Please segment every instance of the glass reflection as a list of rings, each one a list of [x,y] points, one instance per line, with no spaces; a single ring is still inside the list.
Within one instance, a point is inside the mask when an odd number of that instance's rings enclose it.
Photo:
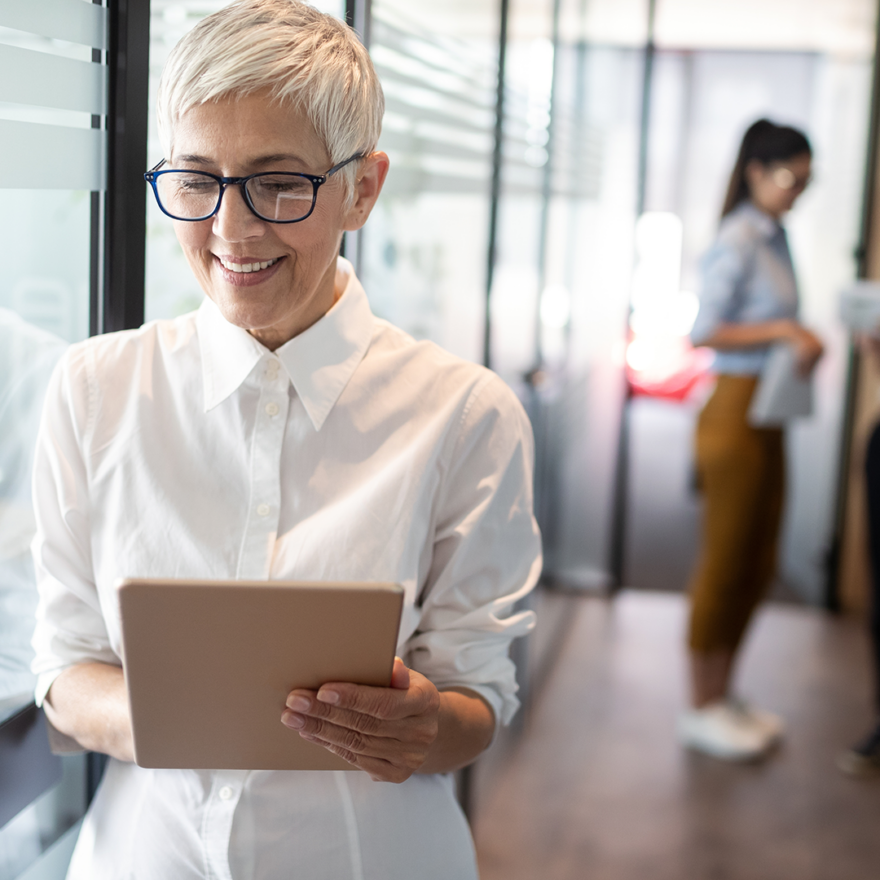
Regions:
[[[85,338],[88,334],[90,201],[87,192],[0,190],[0,235],[13,259],[6,260],[0,284],[0,721],[8,717],[31,699],[34,680],[29,668],[32,654],[30,645],[37,599],[30,544],[35,528],[31,499],[31,474],[34,446],[45,392],[52,369],[70,342]]]
[[[41,406],[49,374],[65,347],[65,342],[55,335],[26,322],[17,313],[0,307],[0,423],[4,427],[0,436],[0,704],[18,695],[27,695],[34,683],[30,670],[30,640],[36,596],[33,586],[34,577],[29,548],[35,525],[31,501],[30,481],[34,439],[38,428]]]

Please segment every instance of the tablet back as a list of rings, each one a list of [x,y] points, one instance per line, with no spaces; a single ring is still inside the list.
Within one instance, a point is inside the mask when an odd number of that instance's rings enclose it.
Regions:
[[[315,689],[329,681],[345,681],[378,686],[389,686],[402,608],[403,590],[395,584],[319,583],[273,581],[204,581],[169,579],[127,579],[119,585],[125,675],[132,717],[136,762],[142,767],[208,769],[352,769],[351,765],[317,745],[305,741],[280,721],[287,695],[295,687]]]

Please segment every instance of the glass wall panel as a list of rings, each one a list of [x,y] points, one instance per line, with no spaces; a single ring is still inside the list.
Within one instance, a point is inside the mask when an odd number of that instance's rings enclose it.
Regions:
[[[596,589],[610,584],[616,462],[625,386],[623,356],[633,260],[633,240],[637,194],[644,41],[647,33],[647,4],[566,0],[547,6],[543,31],[529,16],[537,4],[513,3],[516,39],[552,47],[552,95],[546,164],[539,182],[542,244],[529,307],[535,334],[531,350],[538,372],[539,448],[539,500],[545,540],[545,573],[568,586]],[[504,215],[504,235],[514,242],[518,223],[531,212],[525,205]],[[516,259],[515,246],[501,251]],[[554,27],[553,6],[559,18]]]
[[[486,1],[441,4],[395,0],[373,0],[370,50],[386,95],[386,112],[379,147],[388,153],[392,164],[383,194],[360,237],[358,267],[375,313],[417,337],[430,339],[463,358],[482,362],[483,347],[497,47],[496,4]]]
[[[0,725],[17,715],[33,698],[31,638],[37,598],[30,543],[36,529],[31,497],[33,449],[49,375],[69,344],[88,337],[92,239],[92,191],[103,188],[104,139],[101,122],[106,109],[106,66],[93,60],[93,50],[105,47],[107,10],[97,6],[70,3],[59,20],[49,21],[44,3],[36,2],[26,5],[5,4],[0,11],[0,149],[6,160],[0,176],[0,234],[7,254],[0,289]],[[0,827],[0,880],[16,877],[82,816],[85,806],[85,769],[83,756],[63,760],[63,780]],[[0,780],[4,819],[21,806],[6,783]],[[50,779],[53,774],[36,769],[34,777]],[[14,747],[3,737],[3,748]]]
[[[55,363],[69,343],[86,338],[89,328],[91,201],[90,192],[44,188],[38,172],[21,173],[16,188],[0,188],[0,234],[9,254],[0,285],[0,507],[0,701],[32,690],[33,680],[29,671],[31,635],[36,598],[29,545],[34,529],[30,490],[32,451],[46,384]],[[24,104],[0,104],[0,120],[27,120],[32,129],[91,130],[91,114],[67,112]],[[54,60],[72,52],[64,45],[60,54],[54,52],[59,41],[0,27],[0,49],[5,41],[30,52],[38,64],[40,55]],[[74,54],[91,58],[91,48],[78,45]],[[21,187],[22,181],[32,182],[34,188]]]
[[[523,375],[537,366],[540,354],[539,300],[545,273],[544,256],[547,239],[547,224],[552,126],[551,103],[554,78],[553,5],[551,1],[517,2],[510,3],[505,83],[503,156],[496,259],[491,296],[491,366],[511,383],[521,382]]]
[[[0,288],[0,497],[0,701],[31,692],[34,682],[29,669],[36,593],[29,545],[35,529],[30,486],[33,448],[46,384],[53,368],[69,342],[88,336],[89,270],[89,194],[0,190],[0,234],[17,259],[11,261]]]

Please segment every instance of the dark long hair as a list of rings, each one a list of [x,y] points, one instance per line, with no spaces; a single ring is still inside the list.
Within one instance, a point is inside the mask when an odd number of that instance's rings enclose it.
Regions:
[[[742,202],[750,197],[745,171],[751,161],[756,160],[763,165],[788,160],[803,154],[813,155],[808,138],[800,131],[792,127],[778,125],[766,119],[759,119],[750,126],[744,135],[728,187],[721,216],[725,217]]]

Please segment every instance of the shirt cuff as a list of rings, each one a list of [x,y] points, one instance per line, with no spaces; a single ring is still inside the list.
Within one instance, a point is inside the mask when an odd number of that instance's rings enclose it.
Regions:
[[[64,668],[60,668],[38,674],[35,689],[34,699],[37,707],[42,707],[46,696],[48,692],[55,680],[64,670]]]

